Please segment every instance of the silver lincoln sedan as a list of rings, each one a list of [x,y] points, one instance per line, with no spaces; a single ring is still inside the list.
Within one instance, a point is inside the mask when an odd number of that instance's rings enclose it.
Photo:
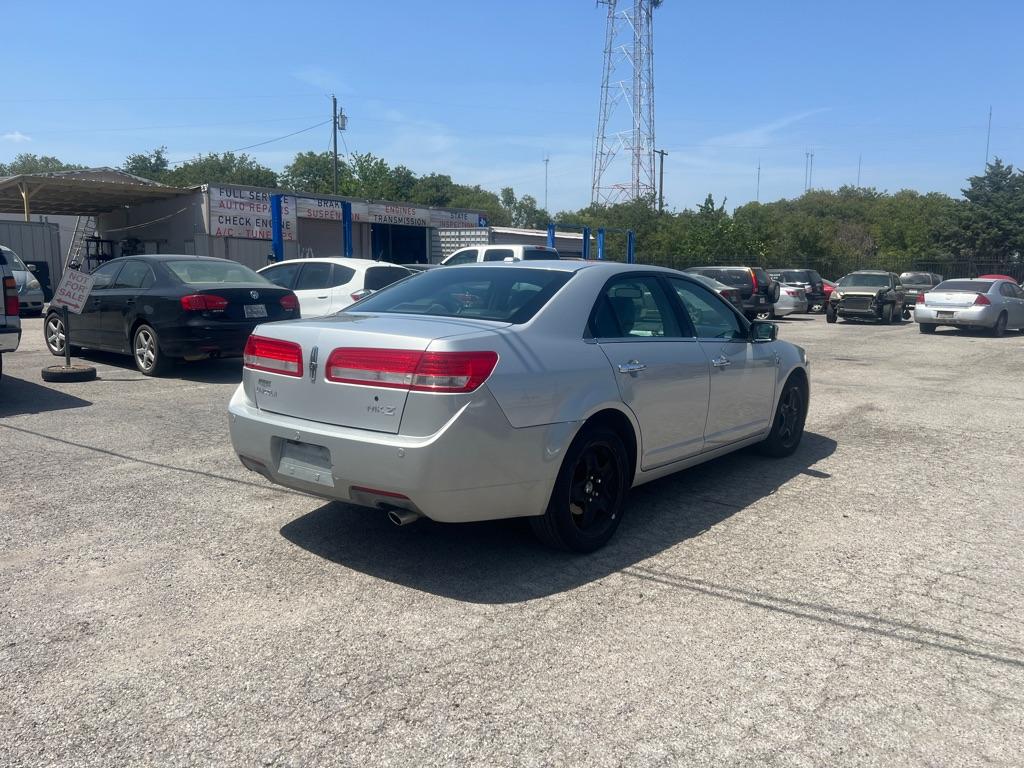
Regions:
[[[608,542],[619,524],[629,488],[756,443],[766,455],[789,456],[801,441],[810,394],[807,357],[801,348],[776,339],[776,325],[749,321],[712,290],[683,273],[662,268],[600,262],[553,262],[476,264],[428,271],[401,281],[332,316],[258,326],[245,349],[243,381],[229,404],[232,445],[245,466],[275,483],[328,498],[385,510],[400,525],[422,516],[445,523],[527,516],[540,538],[553,546],[589,552]]]

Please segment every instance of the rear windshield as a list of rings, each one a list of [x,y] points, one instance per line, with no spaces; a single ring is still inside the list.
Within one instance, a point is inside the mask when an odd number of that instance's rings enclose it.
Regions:
[[[919,284],[931,284],[931,279],[929,273],[903,273],[899,276],[902,283]]]
[[[812,278],[809,272],[798,270],[785,270],[778,273],[778,279],[782,282],[798,282],[803,283],[812,282]]]
[[[845,276],[838,281],[837,285],[841,287],[857,286],[872,287],[887,287],[891,284],[888,274],[863,274],[854,273]]]
[[[710,277],[726,285],[737,287],[743,287],[752,286],[752,282],[750,274],[746,269],[728,269],[709,267],[703,267],[685,271],[690,272],[690,271]]]
[[[164,261],[165,266],[181,281],[188,284],[196,284],[217,283],[230,284],[253,283],[271,285],[270,281],[243,265],[232,262],[216,260],[197,260]]]
[[[502,265],[491,267],[453,267],[425,272],[393,285],[359,302],[346,311],[474,318],[520,324],[529,321],[571,277],[573,273]]]
[[[400,280],[410,275],[409,271],[400,267],[385,267],[370,267],[367,271],[365,278],[364,288],[375,291],[379,290]]]
[[[0,253],[4,257],[6,257],[7,264],[15,271],[29,271],[27,267],[17,254],[13,251],[5,247],[0,249]],[[1,260],[0,263],[4,263]]]
[[[524,249],[523,256],[523,260],[555,260],[559,259],[559,254],[555,251],[543,249]]]
[[[994,283],[986,281],[950,280],[941,283],[933,289],[937,292],[960,292],[983,293],[988,293]]]

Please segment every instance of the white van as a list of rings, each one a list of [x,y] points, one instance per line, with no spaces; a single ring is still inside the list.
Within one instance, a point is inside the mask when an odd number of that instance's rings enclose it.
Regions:
[[[459,249],[441,261],[441,265],[459,265],[478,262],[541,260],[556,260],[560,258],[558,252],[555,248],[545,246],[529,245],[502,244],[500,245],[486,245],[467,247]]]

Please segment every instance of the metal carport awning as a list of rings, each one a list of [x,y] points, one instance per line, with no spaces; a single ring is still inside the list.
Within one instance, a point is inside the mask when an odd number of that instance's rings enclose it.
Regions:
[[[0,213],[23,213],[26,221],[30,221],[32,215],[67,215],[94,216],[129,206],[188,194],[193,190],[168,186],[111,168],[98,168],[39,174],[24,174],[0,178]]]

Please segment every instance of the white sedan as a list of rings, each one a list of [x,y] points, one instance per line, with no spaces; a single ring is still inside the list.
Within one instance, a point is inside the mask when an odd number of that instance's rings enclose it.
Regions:
[[[799,446],[810,395],[807,359],[801,348],[777,339],[774,323],[749,322],[730,303],[690,275],[662,268],[601,262],[550,261],[480,264],[436,269],[390,287],[331,317],[263,325],[254,330],[245,352],[243,379],[229,406],[231,439],[242,464],[273,482],[309,493],[385,510],[400,525],[422,516],[447,523],[524,516],[546,543],[588,552],[608,542],[622,518],[629,488],[754,444],[773,456],[788,456]]]
[[[329,315],[342,309],[373,292],[411,275],[412,271],[400,265],[365,259],[331,257],[327,258],[294,259],[272,264],[258,271],[261,275],[277,285],[294,291],[299,301],[302,317],[315,317]]]

